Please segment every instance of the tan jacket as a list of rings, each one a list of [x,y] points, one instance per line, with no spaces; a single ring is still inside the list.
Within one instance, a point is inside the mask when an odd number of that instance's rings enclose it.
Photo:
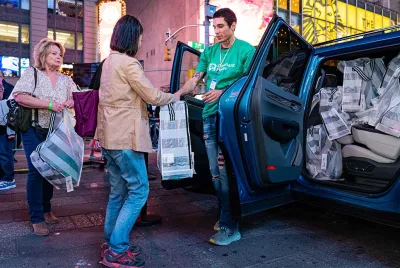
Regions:
[[[130,149],[141,152],[152,152],[152,145],[149,132],[149,121],[147,108],[146,104],[160,106],[168,104],[175,101],[175,96],[169,93],[165,93],[153,87],[150,81],[145,77],[143,69],[138,60],[121,53],[113,51],[105,61],[103,65],[99,93],[99,100],[96,137],[103,148],[113,150],[119,150]]]

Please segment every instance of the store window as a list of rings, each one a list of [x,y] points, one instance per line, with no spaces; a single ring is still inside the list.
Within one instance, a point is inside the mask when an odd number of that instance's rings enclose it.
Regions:
[[[291,0],[291,11],[293,12],[300,13],[301,0]]]
[[[301,16],[298,14],[292,13],[291,16],[291,20],[290,24],[293,29],[298,33],[300,34],[301,24]]]
[[[75,0],[67,0],[59,1],[61,0],[56,0],[55,4],[56,8],[56,14],[61,16],[72,17],[76,17],[76,9]]]
[[[75,49],[75,36],[74,32],[65,31],[61,30],[56,30],[56,40],[62,43],[66,49]]]
[[[47,37],[51,39],[55,39],[54,32],[52,29],[48,29],[48,36]]]
[[[9,22],[1,21],[0,22],[0,41],[13,42],[18,42],[19,31],[19,27],[18,24]]]
[[[21,42],[24,44],[29,44],[30,41],[29,36],[29,25],[27,25],[23,24],[22,26],[21,24]]]
[[[21,58],[20,60],[21,72],[21,76],[28,67],[29,69],[30,63],[30,59],[28,58]]]
[[[288,6],[288,0],[278,0],[278,6],[280,9],[284,9],[288,10],[289,9]]]
[[[63,44],[66,49],[75,49],[75,36],[74,32],[67,31],[61,30],[56,30],[55,35],[54,37],[54,32],[52,29],[48,29],[48,38],[54,39],[57,41],[58,41]]]
[[[3,73],[4,77],[19,77],[19,59],[18,57],[4,56],[0,56],[0,69]]]
[[[21,0],[21,8],[27,10],[31,9],[30,8],[30,0]]]
[[[77,10],[77,18],[79,19],[83,19],[83,1],[78,1],[76,2]]]
[[[289,12],[286,10],[279,9],[278,11],[278,15],[286,21],[289,21]]]
[[[30,0],[0,0],[0,6],[15,8],[19,8],[27,10],[29,10],[30,6]]]
[[[14,8],[19,8],[19,0],[0,0],[0,6],[2,6]]]
[[[83,34],[79,32],[77,34],[77,50],[83,50]]]

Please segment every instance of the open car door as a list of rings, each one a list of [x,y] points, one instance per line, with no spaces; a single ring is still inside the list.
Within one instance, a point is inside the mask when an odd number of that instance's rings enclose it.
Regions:
[[[248,182],[252,189],[264,189],[272,185],[297,180],[301,174],[303,162],[303,148],[304,136],[303,129],[305,103],[307,98],[301,90],[309,60],[313,52],[313,48],[282,19],[275,16],[261,42],[252,65],[246,89],[240,93],[236,104],[235,117],[238,121],[240,135],[239,141],[246,170]]]
[[[203,125],[202,112],[205,104],[201,99],[201,93],[205,93],[205,86],[201,82],[196,88],[191,95],[184,96],[184,100],[186,101],[188,106],[189,126],[192,150],[194,154],[194,166],[195,174],[193,178],[190,178],[178,180],[170,180],[162,181],[162,186],[166,189],[182,188],[183,187],[211,183],[211,175],[209,169],[209,165],[205,145],[203,138]],[[201,53],[197,50],[190,47],[182,42],[177,42],[170,83],[170,92],[173,93],[179,90],[184,84],[193,75],[200,58]]]

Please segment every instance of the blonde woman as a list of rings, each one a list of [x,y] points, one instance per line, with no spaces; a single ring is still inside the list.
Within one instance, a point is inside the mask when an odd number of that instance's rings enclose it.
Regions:
[[[69,76],[64,75],[59,72],[65,52],[65,50],[62,44],[51,39],[45,38],[40,41],[34,48],[34,66],[27,69],[15,86],[12,95],[19,104],[25,107],[38,109],[38,128],[32,127],[26,132],[21,134],[23,144],[28,164],[27,194],[27,198],[29,209],[30,220],[33,226],[34,233],[41,236],[50,234],[46,224],[54,224],[58,223],[58,219],[51,213],[51,199],[53,195],[53,186],[45,180],[31,163],[30,156],[39,144],[45,140],[49,127],[51,111],[60,112],[66,107],[71,109],[74,105],[72,97],[72,92],[77,91],[77,87]],[[35,89],[34,67],[37,71],[37,84]]]

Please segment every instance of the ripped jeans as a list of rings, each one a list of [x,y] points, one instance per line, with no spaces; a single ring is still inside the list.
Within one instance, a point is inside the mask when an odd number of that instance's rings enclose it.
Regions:
[[[230,203],[230,199],[229,184],[224,158],[220,149],[217,142],[216,129],[216,115],[213,115],[203,120],[203,131],[207,154],[209,161],[210,169],[215,189],[216,190],[219,203],[220,210],[219,223],[221,227],[226,227],[230,229],[235,229],[237,226],[237,222],[233,219],[232,214]]]

